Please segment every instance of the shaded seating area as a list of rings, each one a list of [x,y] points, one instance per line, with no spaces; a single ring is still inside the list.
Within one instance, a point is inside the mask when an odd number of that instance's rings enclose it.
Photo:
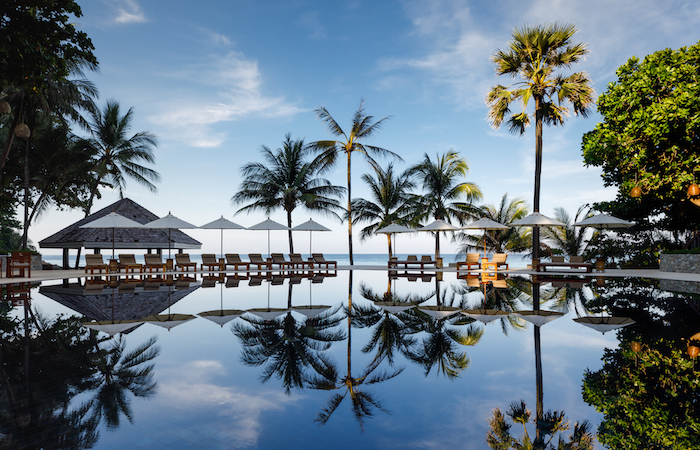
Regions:
[[[552,256],[552,261],[548,262],[540,262],[535,269],[539,272],[546,272],[547,268],[562,269],[584,269],[588,273],[592,272],[594,266],[592,264],[584,262],[582,256],[570,256],[568,263],[563,256]]]
[[[205,267],[210,271],[219,271],[224,270],[224,263],[218,261],[215,254],[202,254],[201,257],[202,259],[201,268],[204,272]]]
[[[245,267],[246,270],[249,270],[250,265],[248,262],[242,261],[239,254],[225,254],[226,261],[224,266],[227,270],[229,266],[233,266],[235,270],[239,270],[240,267]]]
[[[189,271],[190,266],[194,272],[196,270],[197,264],[191,261],[189,254],[179,253],[175,255],[175,270],[177,271],[181,268],[183,272],[185,271]]]
[[[109,271],[109,265],[103,262],[103,258],[101,254],[85,254],[85,272],[86,274],[89,270],[92,275],[96,269],[100,274],[103,269],[107,274]]]
[[[466,267],[466,270],[472,270],[472,265],[477,269],[481,268],[480,261],[480,253],[467,253],[465,261],[459,261],[457,264],[457,269],[458,271]]]

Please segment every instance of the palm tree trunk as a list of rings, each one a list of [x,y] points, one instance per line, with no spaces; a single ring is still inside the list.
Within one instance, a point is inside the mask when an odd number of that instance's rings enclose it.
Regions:
[[[534,325],[535,370],[536,368],[536,424],[540,424],[543,417],[543,391],[542,370],[541,347],[541,342],[540,327]],[[539,311],[540,295],[540,283],[533,283],[533,311]],[[536,426],[535,448],[541,448],[537,446],[544,444],[543,443],[544,436],[541,435],[540,427]]]
[[[287,225],[289,229],[288,231],[289,249],[289,253],[294,253],[293,243],[292,232],[291,227],[292,229],[292,221],[291,210],[286,210],[287,216]]]
[[[387,233],[388,247],[389,258],[391,259],[394,255],[393,254],[392,246],[391,233]]]
[[[347,176],[348,198],[348,232],[349,254],[349,262],[352,267],[353,264],[353,250],[352,229],[351,198],[351,158],[352,152],[348,150],[347,155]]]
[[[348,317],[347,356],[347,376],[350,380],[352,376],[351,367],[351,329],[352,315],[353,309],[352,300],[353,278],[353,271],[351,270],[349,271],[348,292]]]
[[[437,261],[438,257],[439,259],[440,251],[440,244],[439,231],[436,231],[435,237],[436,241],[435,248],[435,260]]]
[[[535,126],[536,140],[535,171],[534,196],[533,203],[533,212],[539,212],[540,206],[541,169],[542,167],[542,148],[543,114],[541,103],[541,99],[539,96],[535,96],[535,112],[536,122]],[[538,227],[533,227],[532,238],[533,236],[533,259],[539,259],[539,253],[540,231]]]

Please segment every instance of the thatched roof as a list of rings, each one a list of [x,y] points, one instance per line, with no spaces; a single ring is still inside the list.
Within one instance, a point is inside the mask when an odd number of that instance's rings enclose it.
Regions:
[[[50,248],[77,249],[83,247],[93,249],[111,249],[113,244],[112,238],[114,233],[114,248],[119,249],[189,249],[201,249],[201,243],[179,230],[175,229],[170,230],[170,246],[168,241],[169,231],[161,229],[134,228],[129,229],[93,228],[80,228],[81,225],[87,224],[112,212],[116,213],[142,224],[148,223],[159,218],[154,214],[128,198],[125,198],[96,212],[85,218],[46,238],[39,242],[40,248]]]

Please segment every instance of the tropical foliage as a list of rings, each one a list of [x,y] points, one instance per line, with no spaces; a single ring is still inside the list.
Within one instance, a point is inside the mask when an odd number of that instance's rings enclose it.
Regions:
[[[588,216],[589,212],[587,205],[582,205],[577,211],[573,219],[564,208],[559,207],[555,209],[555,219],[565,224],[565,227],[542,227],[542,233],[552,254],[571,256],[587,255],[588,251],[588,244],[591,242],[589,238],[590,233],[586,227],[578,227],[573,224],[584,219]]]

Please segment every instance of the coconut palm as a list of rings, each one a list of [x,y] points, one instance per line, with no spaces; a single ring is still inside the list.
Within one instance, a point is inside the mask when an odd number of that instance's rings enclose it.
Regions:
[[[409,169],[408,173],[417,179],[424,192],[419,201],[425,219],[430,217],[448,222],[456,221],[461,224],[478,216],[480,210],[472,202],[482,199],[482,193],[478,185],[472,182],[462,181],[469,171],[468,162],[455,151],[451,150],[441,155],[436,155],[436,160],[432,161],[426,152],[423,160]],[[439,232],[436,232],[436,260],[439,256]]]
[[[140,131],[128,137],[133,119],[133,110],[129,109],[124,116],[120,114],[120,104],[113,100],[108,100],[103,110],[98,109],[92,112],[90,121],[91,137],[83,140],[82,144],[86,150],[91,152],[93,156],[93,170],[95,176],[85,213],[86,218],[90,213],[94,200],[101,185],[106,185],[118,190],[121,198],[126,185],[126,180],[130,179],[137,182],[153,192],[158,191],[154,183],[160,181],[160,175],[154,170],[140,164],[141,162],[154,163],[154,157],[153,151],[157,144],[156,137],[148,131]]]
[[[482,237],[475,236],[462,233],[457,238],[462,243],[459,249],[459,254],[466,254],[471,250],[486,247],[486,250],[494,253],[515,252],[521,252],[529,248],[530,244],[529,228],[523,227],[511,227],[506,230],[497,230],[485,231]],[[514,221],[521,219],[528,214],[528,209],[524,200],[520,198],[509,200],[506,192],[497,206],[491,204],[480,207],[480,212],[482,216],[504,225],[509,225]]]
[[[344,192],[344,188],[332,185],[327,179],[317,177],[321,163],[314,161],[310,162],[306,160],[309,152],[302,139],[293,141],[290,134],[286,134],[282,147],[274,151],[263,145],[261,149],[265,163],[255,162],[244,165],[241,170],[244,178],[240,185],[240,190],[230,199],[233,204],[252,202],[238,210],[238,212],[264,211],[268,216],[273,210],[282,209],[286,212],[290,253],[294,253],[292,234],[292,213],[299,205],[309,210],[337,216],[336,211],[342,209],[337,199]]]
[[[594,94],[591,81],[585,72],[579,72],[566,76],[556,73],[559,69],[565,69],[577,62],[588,53],[586,45],[582,43],[573,43],[572,38],[576,31],[575,25],[555,23],[532,27],[526,26],[514,30],[511,41],[506,50],[498,50],[492,57],[498,75],[505,75],[523,80],[515,82],[512,86],[495,85],[487,95],[486,102],[489,108],[488,118],[494,127],[498,128],[506,121],[510,132],[522,135],[530,124],[530,117],[526,111],[531,99],[534,103],[535,141],[535,176],[533,210],[539,213],[540,203],[540,183],[542,159],[542,124],[555,125],[563,125],[565,116],[569,114],[569,108],[564,105],[569,103],[576,115],[587,116],[593,103]],[[539,230],[536,226],[533,230],[533,258],[539,258]],[[516,112],[511,112],[511,102],[522,104],[522,109]]]
[[[588,205],[582,205],[577,211],[573,220],[567,211],[562,207],[555,208],[555,219],[567,225],[564,227],[551,227],[543,228],[543,237],[548,239],[550,247],[558,253],[569,256],[576,256],[581,255],[587,251],[589,242],[586,238],[587,236],[587,231],[586,227],[577,227],[572,224],[584,219],[588,215],[589,211]]]
[[[339,140],[324,140],[311,143],[309,147],[320,153],[316,158],[326,170],[335,165],[341,155],[345,154],[347,158],[347,196],[348,200],[347,207],[348,228],[349,262],[353,265],[352,216],[351,175],[351,158],[354,152],[364,156],[373,167],[379,167],[373,157],[378,156],[392,156],[401,159],[397,154],[383,148],[364,144],[364,142],[378,132],[389,117],[373,122],[373,117],[365,114],[364,109],[364,101],[361,101],[358,109],[354,114],[350,130],[347,134],[323,106],[315,110],[317,117],[325,123],[331,135],[340,138]]]
[[[416,186],[407,172],[398,176],[394,174],[393,164],[389,164],[386,170],[375,166],[375,176],[364,174],[362,179],[370,189],[372,199],[353,199],[352,204],[353,223],[372,222],[361,230],[360,238],[362,242],[370,237],[374,236],[376,231],[393,223],[404,225],[410,225],[414,221],[417,202],[414,195],[408,192]],[[391,234],[387,232],[388,254],[393,257]]]
[[[531,414],[524,401],[511,403],[505,415],[496,407],[489,419],[489,431],[486,436],[488,446],[493,449],[503,450],[512,449],[527,450],[531,449],[554,450],[592,450],[594,446],[594,436],[591,430],[591,423],[586,420],[580,423],[576,422],[572,433],[564,439],[560,435],[556,446],[551,442],[557,433],[561,433],[570,429],[569,422],[565,419],[565,411],[547,411],[542,420],[535,421],[538,436],[534,440],[530,437],[526,426],[530,420]],[[522,424],[524,433],[520,440],[513,437],[510,432],[511,424],[506,421],[506,415],[515,424]]]

